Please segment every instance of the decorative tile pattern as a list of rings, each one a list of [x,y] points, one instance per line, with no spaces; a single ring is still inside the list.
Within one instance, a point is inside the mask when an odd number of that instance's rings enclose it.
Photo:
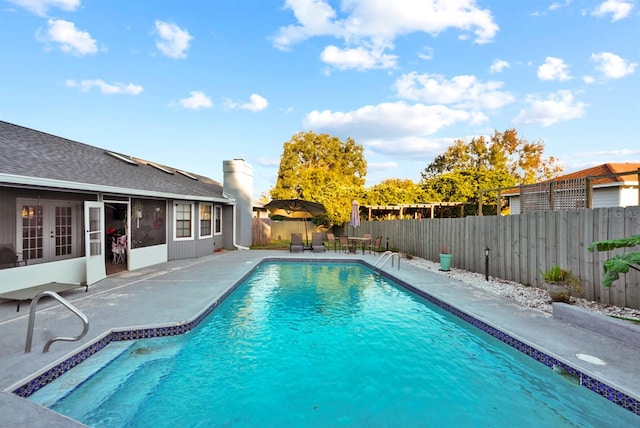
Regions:
[[[361,260],[352,260],[321,258],[308,259],[298,258],[266,258],[245,275],[207,308],[193,319],[183,324],[154,327],[133,330],[113,331],[100,340],[91,344],[66,360],[36,377],[12,392],[16,395],[26,398],[102,349],[111,342],[181,335],[195,328],[228,296],[249,276],[263,263],[274,262],[280,262],[307,263],[311,262],[330,263],[359,263],[372,269],[371,265]],[[639,416],[640,416],[640,401],[621,392],[538,350],[533,347],[470,315],[401,280],[381,271],[382,275],[423,298],[528,356],[550,368],[559,368],[578,378],[581,385]]]

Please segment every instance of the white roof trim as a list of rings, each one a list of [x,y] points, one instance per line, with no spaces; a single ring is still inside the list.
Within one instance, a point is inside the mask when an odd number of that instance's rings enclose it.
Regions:
[[[135,196],[142,196],[163,198],[167,199],[190,200],[219,202],[228,204],[235,205],[235,200],[217,197],[211,197],[196,195],[167,193],[163,192],[138,189],[124,188],[105,185],[90,184],[61,180],[49,179],[0,173],[0,183],[14,184],[52,188],[60,190],[76,190],[91,192],[96,192],[120,194]]]

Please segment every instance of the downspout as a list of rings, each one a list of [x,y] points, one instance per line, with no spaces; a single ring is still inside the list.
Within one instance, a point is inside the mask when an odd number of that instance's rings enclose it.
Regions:
[[[233,204],[233,232],[232,237],[233,235],[233,241],[232,245],[238,249],[239,250],[250,250],[250,248],[248,247],[242,246],[236,243],[236,231],[237,227],[236,210],[237,204]]]

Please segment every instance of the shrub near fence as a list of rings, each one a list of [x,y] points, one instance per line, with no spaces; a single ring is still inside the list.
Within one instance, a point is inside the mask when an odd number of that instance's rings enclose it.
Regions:
[[[540,271],[549,269],[554,263],[571,270],[575,275],[580,277],[587,299],[613,305],[640,309],[640,272],[631,270],[607,289],[601,285],[604,261],[613,255],[623,253],[624,249],[591,253],[587,248],[592,241],[613,239],[640,234],[640,207],[581,209],[561,211],[538,211],[518,215],[502,216],[382,221],[362,221],[355,235],[369,234],[389,238],[389,246],[405,253],[437,262],[441,244],[445,243],[453,255],[452,267],[485,274],[485,249],[489,247],[489,276],[537,287],[545,288]]]

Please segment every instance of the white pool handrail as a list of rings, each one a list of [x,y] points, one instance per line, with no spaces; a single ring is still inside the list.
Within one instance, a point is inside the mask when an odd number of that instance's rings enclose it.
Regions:
[[[396,257],[398,261],[398,266],[397,268],[399,271],[400,267],[400,258],[399,254],[391,251],[385,251],[376,262],[374,266],[374,270],[378,272],[379,272],[390,259],[392,260],[392,268],[393,266],[393,261],[394,257]]]

